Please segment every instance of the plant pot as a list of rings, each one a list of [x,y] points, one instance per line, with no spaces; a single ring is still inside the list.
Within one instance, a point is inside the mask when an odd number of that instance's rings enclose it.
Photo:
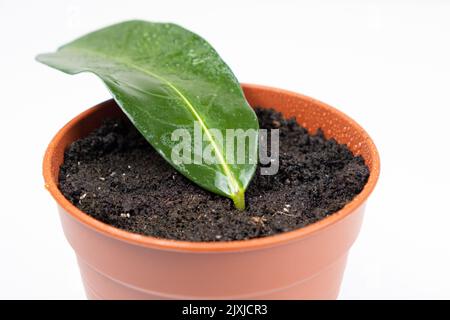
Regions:
[[[338,294],[349,250],[359,233],[366,201],[373,190],[379,175],[379,159],[376,147],[366,132],[354,121],[339,111],[316,100],[289,91],[254,85],[243,85],[245,94],[251,106],[274,107],[288,117],[296,116],[301,124],[312,132],[321,127],[326,136],[335,138],[338,142],[347,144],[354,154],[362,155],[370,171],[370,177],[362,192],[342,209],[322,220],[297,230],[267,237],[241,241],[221,242],[192,242],[161,239],[135,234],[115,228],[94,219],[71,204],[58,189],[58,175],[66,147],[73,141],[85,136],[100,125],[103,118],[124,116],[113,100],[106,101],[80,114],[63,127],[52,140],[45,154],[43,169],[46,187],[57,202],[64,233],[76,253],[87,297],[93,299],[298,299],[335,299]]]

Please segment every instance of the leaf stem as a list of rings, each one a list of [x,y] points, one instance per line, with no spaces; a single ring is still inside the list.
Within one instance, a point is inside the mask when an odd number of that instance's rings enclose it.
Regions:
[[[236,208],[240,210],[244,210],[245,208],[245,194],[243,190],[239,190],[238,192],[232,195],[232,199]]]

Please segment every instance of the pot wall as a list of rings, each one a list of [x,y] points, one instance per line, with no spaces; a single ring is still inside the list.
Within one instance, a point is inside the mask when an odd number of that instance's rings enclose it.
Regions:
[[[338,294],[349,248],[357,237],[363,217],[363,208],[328,228],[310,237],[261,249],[229,252],[188,252],[148,248],[118,240],[97,232],[74,219],[59,206],[61,219],[66,237],[76,252],[87,296],[93,299],[279,299],[335,299]]]

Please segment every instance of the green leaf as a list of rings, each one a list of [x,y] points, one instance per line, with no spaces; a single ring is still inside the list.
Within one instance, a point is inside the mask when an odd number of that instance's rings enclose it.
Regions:
[[[92,72],[102,79],[118,104],[136,127],[160,154],[180,172],[195,183],[208,190],[231,198],[239,209],[245,208],[244,193],[256,169],[258,137],[258,122],[255,114],[246,101],[239,83],[229,68],[211,46],[199,36],[179,26],[168,23],[153,23],[142,21],[129,21],[107,27],[84,36],[60,48],[56,52],[37,56],[38,61],[67,73]],[[201,149],[194,149],[194,153],[204,152],[209,145],[211,153],[217,161],[213,163],[180,163],[171,159],[172,150],[178,142],[172,141],[171,134],[176,129],[184,128],[194,137],[195,121],[201,129],[205,140]],[[217,130],[226,138],[226,129],[253,129],[254,133],[249,134],[244,164],[228,163],[225,148],[213,129]]]

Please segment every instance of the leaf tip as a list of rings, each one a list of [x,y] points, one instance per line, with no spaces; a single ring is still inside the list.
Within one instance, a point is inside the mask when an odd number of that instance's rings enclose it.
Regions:
[[[42,59],[44,54],[39,54],[35,56],[35,60],[39,62],[42,62]]]
[[[36,61],[44,64],[47,64],[48,58],[50,54],[48,53],[42,53],[37,55],[36,54],[35,59]]]

